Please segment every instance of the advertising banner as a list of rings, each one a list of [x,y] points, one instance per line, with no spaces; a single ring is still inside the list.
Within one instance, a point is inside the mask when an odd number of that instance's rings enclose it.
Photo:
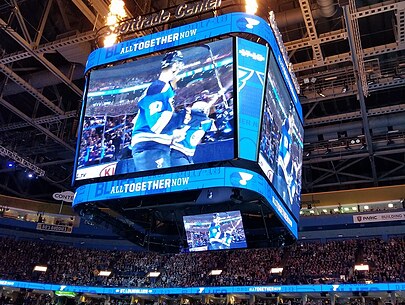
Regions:
[[[37,230],[54,232],[65,233],[72,233],[72,226],[58,225],[48,224],[42,223],[38,223],[36,227]]]
[[[353,223],[364,223],[377,222],[398,221],[404,221],[405,219],[405,211],[400,211],[402,212],[396,212],[369,214],[361,214],[353,215]]]

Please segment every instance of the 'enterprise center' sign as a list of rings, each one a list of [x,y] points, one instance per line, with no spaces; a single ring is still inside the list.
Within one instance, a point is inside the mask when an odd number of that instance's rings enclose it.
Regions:
[[[158,12],[146,15],[138,16],[132,19],[121,22],[118,25],[114,30],[114,33],[118,35],[123,35],[131,33],[152,26],[156,26],[164,23],[169,22],[172,17],[172,13],[169,11],[164,9]],[[198,14],[204,13],[219,8],[221,4],[221,0],[204,0],[200,1],[181,4],[174,8],[173,16],[178,19],[188,17],[193,15]],[[106,32],[101,34],[110,34],[110,30],[107,26]]]

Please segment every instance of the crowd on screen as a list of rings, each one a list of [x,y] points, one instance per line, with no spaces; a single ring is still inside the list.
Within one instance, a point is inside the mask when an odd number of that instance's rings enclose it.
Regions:
[[[325,243],[315,242],[297,243],[291,246],[280,248],[250,249],[192,253],[164,254],[110,250],[81,249],[57,244],[51,244],[40,241],[28,241],[0,238],[0,255],[6,264],[0,264],[0,278],[27,281],[64,284],[139,287],[167,287],[253,285],[324,283],[347,283],[368,281],[379,282],[405,282],[405,237],[394,237],[387,241],[379,239],[330,241]],[[354,264],[369,264],[369,272],[354,271]],[[162,272],[158,278],[149,278],[146,273],[156,270]],[[48,267],[46,272],[33,271],[35,265],[44,265]],[[274,267],[284,267],[282,274],[273,274],[269,271]],[[209,275],[214,268],[223,270],[220,276]],[[103,269],[112,271],[111,275],[106,277],[99,274]]]

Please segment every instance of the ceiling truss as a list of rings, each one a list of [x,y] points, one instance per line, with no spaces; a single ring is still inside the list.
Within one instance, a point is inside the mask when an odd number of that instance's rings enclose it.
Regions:
[[[301,11],[301,18],[295,18],[294,24],[279,27],[301,88],[301,101],[304,111],[306,134],[304,144],[303,191],[309,192],[405,183],[405,119],[402,124],[400,117],[405,114],[405,36],[405,1],[388,0],[369,5],[369,1],[331,1],[334,13],[327,17],[319,13],[322,9],[323,0],[278,0],[274,15],[281,14],[291,16],[286,7]],[[13,1],[0,12],[0,34],[5,43],[0,45],[0,85],[0,145],[6,145],[10,139],[17,137],[12,147],[7,147],[23,157],[32,156],[33,163],[46,170],[46,180],[54,189],[65,189],[69,188],[78,120],[83,92],[83,77],[74,71],[84,71],[84,60],[75,61],[67,55],[79,52],[84,59],[94,47],[97,31],[103,27],[109,1],[103,0],[84,1],[40,0],[36,16],[31,15],[33,10],[30,1]],[[166,4],[175,5],[180,1],[133,1],[127,4],[127,12],[129,17],[164,8]],[[23,194],[8,169],[0,169],[5,177],[0,182],[0,188],[5,192],[20,196],[45,196],[44,188],[36,194],[32,189]],[[390,32],[374,31],[375,25],[385,23]],[[225,6],[240,5],[240,1],[228,0]],[[29,141],[33,148],[19,142]],[[47,84],[37,80],[50,78]]]

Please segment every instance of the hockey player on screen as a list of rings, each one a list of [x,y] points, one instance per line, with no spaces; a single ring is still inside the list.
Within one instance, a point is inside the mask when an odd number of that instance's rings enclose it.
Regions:
[[[161,61],[161,72],[159,78],[151,83],[139,99],[138,106],[139,110],[133,122],[132,141],[131,140],[132,152],[135,165],[137,171],[149,170],[170,167],[170,145],[175,137],[173,134],[174,129],[170,128],[176,124],[169,124],[174,118],[174,113],[173,100],[175,93],[173,86],[177,80],[177,76],[181,71],[183,67],[183,54],[179,51],[175,51],[166,54]]]
[[[208,117],[209,112],[212,104],[196,99],[198,100],[184,110],[186,111],[182,129],[185,134],[185,138],[182,140],[174,140],[171,146],[171,165],[176,166],[185,165],[194,163],[193,159],[197,146],[201,141],[207,131],[215,131],[216,128],[213,120]]]
[[[214,214],[213,219],[210,225],[208,233],[208,250],[219,250],[223,244],[223,241],[221,237],[222,234],[220,222],[221,220],[219,216],[220,215]]]
[[[293,107],[291,104],[288,116],[284,120],[281,129],[281,137],[279,145],[278,166],[278,174],[284,182],[286,187],[283,196],[284,199],[289,199],[287,201],[292,205],[292,199],[293,195],[291,193],[293,162],[291,155],[292,144],[293,140],[293,123],[294,125],[293,116]]]

